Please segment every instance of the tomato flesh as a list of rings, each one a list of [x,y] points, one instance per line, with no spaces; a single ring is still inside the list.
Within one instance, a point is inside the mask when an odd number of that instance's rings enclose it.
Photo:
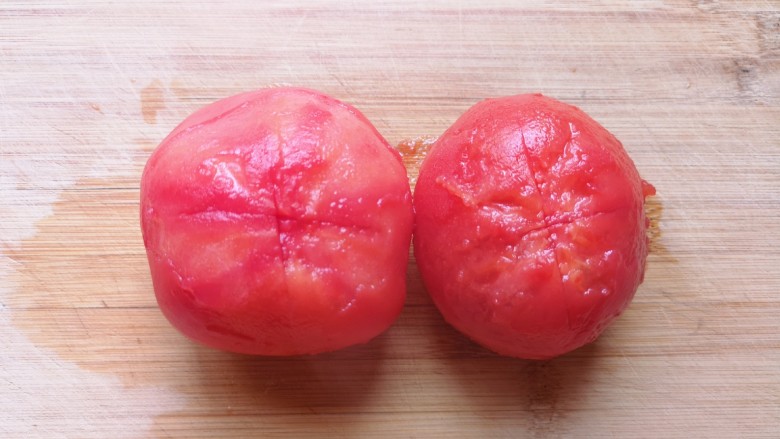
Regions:
[[[386,330],[399,314],[405,298],[405,277],[413,220],[409,183],[401,159],[364,116],[352,107],[315,91],[293,88],[272,88],[230,97],[203,108],[184,121],[158,146],[145,167],[141,188],[141,224],[157,300],[167,319],[186,336],[212,347],[235,352],[268,355],[315,354],[365,342]]]
[[[426,288],[447,321],[476,342],[503,355],[540,360],[560,355],[594,340],[628,305],[642,280],[647,252],[646,221],[643,210],[644,198],[653,188],[642,181],[634,165],[618,140],[585,113],[571,106],[537,94],[485,100],[472,107],[437,140],[421,166],[414,196],[416,219],[414,252]]]

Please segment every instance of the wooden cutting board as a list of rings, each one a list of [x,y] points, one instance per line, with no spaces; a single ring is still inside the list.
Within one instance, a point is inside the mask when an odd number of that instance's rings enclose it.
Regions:
[[[0,437],[7,438],[460,437],[780,437],[780,48],[780,4],[776,1],[544,1],[326,2],[108,2],[86,1],[0,3],[0,332]],[[152,149],[186,114],[220,97],[272,84],[292,84],[318,89],[359,107],[391,143],[443,132],[464,110],[482,98],[538,91],[582,107],[621,139],[643,175],[659,189],[649,206],[653,233],[647,275],[630,309],[594,344],[552,361],[532,362],[498,357],[472,344],[445,324],[424,292],[414,263],[409,266],[407,305],[395,326],[370,344],[312,358],[255,358],[212,351],[187,341],[170,327],[156,308],[138,225],[138,189],[141,170]],[[407,150],[407,164],[414,177],[420,154]]]

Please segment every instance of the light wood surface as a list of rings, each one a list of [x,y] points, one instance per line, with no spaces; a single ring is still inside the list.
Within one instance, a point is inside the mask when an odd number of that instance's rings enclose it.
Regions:
[[[159,0],[135,2],[79,1],[4,1],[0,3],[0,392],[0,438],[444,437],[683,437],[780,438],[780,24],[780,1],[497,1],[374,2],[276,1],[172,2]],[[220,97],[273,84],[293,84],[321,90],[360,108],[393,145],[421,135],[438,135],[468,107],[484,97],[539,91],[582,107],[621,139],[643,175],[659,192],[649,207],[653,222],[653,241],[646,279],[629,310],[596,343],[549,362],[529,362],[498,357],[470,343],[443,322],[423,290],[414,263],[410,264],[408,303],[396,325],[370,344],[312,358],[256,358],[226,354],[194,345],[172,330],[155,305],[138,224],[138,188],[141,169],[153,148],[186,114]],[[407,154],[407,164],[414,175],[420,152]]]

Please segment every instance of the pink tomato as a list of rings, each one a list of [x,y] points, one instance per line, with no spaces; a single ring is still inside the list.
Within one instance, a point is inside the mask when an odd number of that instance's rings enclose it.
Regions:
[[[367,341],[385,331],[398,316],[405,299],[405,277],[413,220],[409,182],[400,157],[364,116],[353,107],[314,91],[295,88],[273,88],[236,95],[212,104],[196,112],[175,129],[153,153],[144,170],[141,187],[141,224],[156,296],[162,312],[177,329],[194,340],[219,349],[250,354],[275,355],[311,354],[334,350]]]
[[[594,340],[614,318],[627,307],[643,277],[647,252],[646,223],[643,206],[646,187],[619,140],[579,109],[537,94],[484,100],[467,111],[435,143],[421,166],[415,192],[416,229],[414,240],[415,255],[426,288],[447,321],[478,343],[503,355],[542,360],[562,354]]]

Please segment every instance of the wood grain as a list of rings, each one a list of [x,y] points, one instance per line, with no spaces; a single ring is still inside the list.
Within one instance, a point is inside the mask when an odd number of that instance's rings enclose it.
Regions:
[[[340,2],[301,0],[287,2],[58,2],[0,2],[0,216],[0,436],[9,438],[230,437],[780,437],[780,146],[780,3],[773,1],[526,1]],[[549,362],[529,362],[498,357],[469,342],[445,324],[426,295],[414,263],[409,266],[407,306],[396,325],[367,345],[317,357],[257,358],[215,352],[190,343],[172,329],[156,308],[138,225],[138,185],[142,168],[153,147],[184,117],[204,104],[239,91],[276,84],[295,84],[321,90],[360,108],[392,144],[400,144],[413,180],[423,151],[407,140],[440,134],[468,107],[484,97],[539,91],[582,107],[620,138],[643,174],[660,192],[648,208],[655,226],[646,279],[630,309],[596,343]]]

